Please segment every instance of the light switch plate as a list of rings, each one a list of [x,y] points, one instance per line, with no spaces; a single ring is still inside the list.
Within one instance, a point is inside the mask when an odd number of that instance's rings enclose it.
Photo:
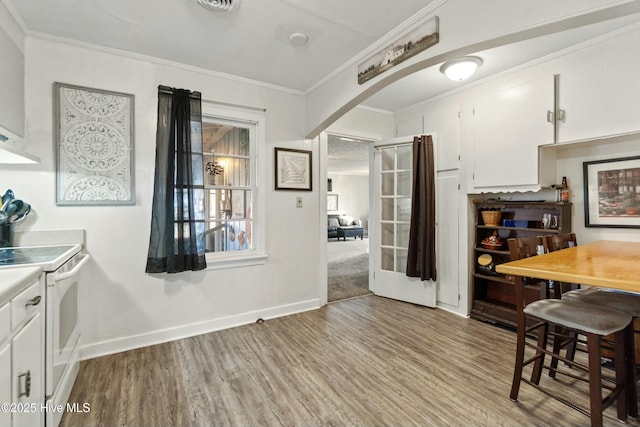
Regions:
[[[302,208],[303,206],[303,201],[302,197],[296,197],[296,207],[298,208]]]

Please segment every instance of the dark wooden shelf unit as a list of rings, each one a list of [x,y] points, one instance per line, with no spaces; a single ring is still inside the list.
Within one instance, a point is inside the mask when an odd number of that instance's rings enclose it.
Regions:
[[[476,319],[509,327],[516,327],[515,298],[515,291],[512,277],[495,273],[495,268],[491,271],[481,269],[477,261],[479,256],[486,254],[491,255],[494,266],[511,260],[507,245],[507,238],[528,237],[571,232],[571,204],[560,202],[517,202],[499,201],[493,202],[483,201],[475,203],[476,219],[474,245],[474,273],[472,277],[472,289],[473,301],[471,311],[471,317]],[[499,225],[487,225],[483,223],[481,210],[501,210],[501,219]],[[533,279],[525,288],[526,302],[531,302],[540,298],[540,284]],[[496,231],[504,245],[498,249],[486,249],[481,246],[481,241],[491,234]],[[542,220],[543,214],[557,215],[558,221],[558,227],[554,229],[548,229],[542,228]],[[512,227],[503,225],[505,220],[516,221],[521,225],[526,221],[527,227],[520,226]]]

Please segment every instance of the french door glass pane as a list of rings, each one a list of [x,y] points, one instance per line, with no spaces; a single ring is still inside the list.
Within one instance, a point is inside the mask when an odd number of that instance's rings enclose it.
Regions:
[[[384,171],[395,170],[395,148],[385,148],[381,150],[381,170]]]
[[[395,218],[394,214],[395,206],[394,207],[395,202],[394,198],[382,198],[381,201],[381,221],[393,221]]]
[[[396,246],[402,248],[408,248],[409,232],[409,228],[410,228],[409,224],[397,224],[397,239]]]
[[[400,249],[396,249],[396,267],[395,272],[406,274],[406,266],[407,262],[408,252],[407,250]]]
[[[397,213],[396,220],[405,222],[410,221],[411,211],[411,198],[397,198]]]
[[[383,173],[381,176],[381,195],[386,196],[393,196],[395,193],[395,178],[394,173]]]
[[[410,170],[412,167],[412,146],[401,146],[397,148],[397,153],[398,157],[397,164],[398,162],[397,169],[400,170]]]
[[[397,172],[397,194],[400,196],[410,197],[411,193],[412,177],[411,172]]]
[[[392,271],[394,271],[394,249],[385,248],[381,248],[381,270]]]
[[[381,223],[381,244],[384,246],[394,246],[395,242],[394,223]]]

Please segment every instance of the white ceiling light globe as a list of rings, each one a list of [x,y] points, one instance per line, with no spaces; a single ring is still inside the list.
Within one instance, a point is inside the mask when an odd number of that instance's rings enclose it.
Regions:
[[[446,75],[450,80],[457,81],[461,81],[471,77],[482,63],[482,59],[474,56],[468,56],[444,63],[439,70]]]

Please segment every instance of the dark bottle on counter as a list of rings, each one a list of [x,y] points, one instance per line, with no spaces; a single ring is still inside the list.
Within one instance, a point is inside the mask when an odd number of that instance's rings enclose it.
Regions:
[[[569,202],[570,198],[569,188],[568,185],[566,176],[563,176],[562,181],[562,187],[561,187],[559,197],[561,202]]]

